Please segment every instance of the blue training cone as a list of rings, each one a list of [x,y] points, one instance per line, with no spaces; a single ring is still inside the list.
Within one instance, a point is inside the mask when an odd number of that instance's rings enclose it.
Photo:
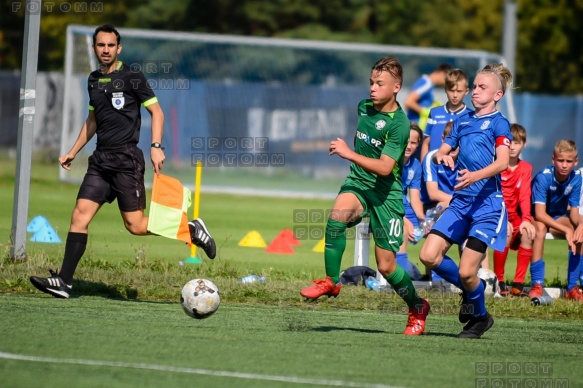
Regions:
[[[28,225],[26,231],[30,233],[35,233],[49,224],[45,217],[44,217],[40,215],[33,218],[33,219]]]
[[[35,233],[31,238],[30,241],[34,242],[55,243],[60,243],[61,241],[57,233],[47,220],[41,216],[36,216],[27,227],[27,231],[31,231]]]

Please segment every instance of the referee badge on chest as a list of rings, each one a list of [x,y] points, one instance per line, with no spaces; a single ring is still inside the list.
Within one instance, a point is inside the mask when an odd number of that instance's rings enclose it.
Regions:
[[[119,110],[123,108],[125,103],[125,99],[123,95],[123,92],[116,92],[112,93],[112,104],[115,109]]]

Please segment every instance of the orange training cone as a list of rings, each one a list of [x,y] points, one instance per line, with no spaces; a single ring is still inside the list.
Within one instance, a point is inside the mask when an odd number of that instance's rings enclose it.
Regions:
[[[299,246],[300,244],[299,240],[296,238],[292,230],[288,228],[282,230],[278,236],[283,238],[288,241],[291,246]]]
[[[289,242],[285,237],[279,235],[266,247],[265,252],[269,253],[286,254],[294,254],[295,252]]]

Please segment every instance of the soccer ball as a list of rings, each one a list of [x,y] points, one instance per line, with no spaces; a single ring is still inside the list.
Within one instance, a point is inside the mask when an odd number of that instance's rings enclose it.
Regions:
[[[492,271],[488,269],[480,268],[478,272],[478,277],[485,281],[485,295],[494,296],[498,291],[498,280],[496,274]]]
[[[193,279],[184,285],[181,292],[180,303],[185,313],[191,317],[197,319],[202,319],[207,318],[216,312],[219,307],[220,301],[220,295],[217,286],[211,281],[207,279]]]

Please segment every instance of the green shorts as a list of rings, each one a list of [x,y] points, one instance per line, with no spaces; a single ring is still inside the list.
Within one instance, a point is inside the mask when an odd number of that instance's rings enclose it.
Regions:
[[[338,193],[353,193],[360,201],[364,209],[363,217],[367,215],[370,217],[370,230],[372,234],[376,245],[389,251],[398,252],[403,240],[403,219],[405,212],[402,198],[398,199],[388,199],[379,197],[373,189],[365,189],[349,182],[345,182]]]

